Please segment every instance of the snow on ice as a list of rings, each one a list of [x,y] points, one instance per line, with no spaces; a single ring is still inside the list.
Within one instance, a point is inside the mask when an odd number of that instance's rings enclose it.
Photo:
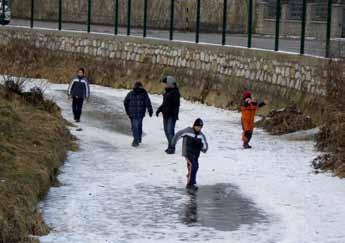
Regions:
[[[295,141],[282,136],[271,136],[259,129],[255,131],[252,142],[253,150],[243,150],[241,146],[241,134],[240,113],[228,111],[186,101],[182,102],[180,119],[177,124],[177,130],[191,125],[196,118],[201,117],[204,121],[204,131],[209,141],[210,149],[208,153],[201,155],[198,176],[199,190],[195,196],[187,194],[184,189],[186,177],[186,165],[180,153],[182,143],[178,143],[176,155],[165,155],[166,142],[162,126],[162,118],[145,117],[143,143],[138,149],[130,146],[132,140],[129,122],[125,115],[122,102],[128,91],[96,86],[92,86],[92,98],[85,106],[80,127],[83,131],[76,131],[76,127],[71,127],[73,134],[77,136],[80,147],[79,151],[70,153],[59,177],[62,186],[51,188],[46,198],[40,205],[46,222],[52,229],[49,235],[40,237],[41,243],[110,243],[197,242],[286,243],[345,243],[345,234],[343,230],[345,219],[345,209],[343,201],[345,197],[345,181],[326,173],[315,175],[310,165],[312,160],[317,154],[312,141]],[[72,121],[70,105],[65,92],[67,85],[51,85],[47,90],[47,94],[59,104],[66,119]],[[162,96],[152,95],[151,98],[155,109],[161,102]]]

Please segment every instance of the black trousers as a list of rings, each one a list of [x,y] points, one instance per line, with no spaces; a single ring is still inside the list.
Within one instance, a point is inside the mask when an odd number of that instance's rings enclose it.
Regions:
[[[82,113],[82,109],[84,100],[83,98],[79,98],[73,97],[72,106],[73,116],[74,114],[74,120],[80,120],[81,115]]]
[[[243,138],[244,143],[248,144],[250,141],[251,140],[253,131],[244,131]]]

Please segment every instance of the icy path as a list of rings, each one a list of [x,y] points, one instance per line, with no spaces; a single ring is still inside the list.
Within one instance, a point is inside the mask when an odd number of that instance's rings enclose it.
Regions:
[[[204,131],[210,143],[210,153],[201,156],[198,182],[200,189],[196,197],[192,197],[184,192],[186,168],[178,146],[176,155],[168,156],[163,152],[166,146],[165,138],[163,134],[161,119],[145,117],[143,145],[136,149],[130,147],[129,124],[123,113],[122,101],[127,91],[116,90],[97,86],[92,86],[93,98],[85,107],[85,111],[80,126],[84,130],[79,132],[72,130],[79,140],[81,151],[70,153],[59,179],[63,185],[57,188],[52,188],[42,206],[45,220],[52,229],[50,235],[39,238],[44,243],[67,243],[188,242],[309,243],[315,242],[326,243],[345,243],[345,234],[343,230],[345,219],[345,182],[326,174],[314,175],[310,166],[312,158],[316,155],[312,142],[298,141],[290,141],[283,137],[272,137],[259,130],[255,132],[252,144],[254,149],[247,151],[241,149],[240,114],[188,102],[182,102],[182,109],[178,129],[191,125],[195,118],[200,117],[205,121]],[[71,121],[70,105],[62,91],[68,88],[64,85],[51,85],[48,92],[60,105],[66,118]],[[155,108],[161,101],[161,96],[151,96]]]

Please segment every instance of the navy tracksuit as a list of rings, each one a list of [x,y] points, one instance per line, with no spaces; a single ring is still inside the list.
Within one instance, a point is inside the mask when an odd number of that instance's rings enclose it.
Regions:
[[[90,94],[90,90],[88,81],[85,77],[81,77],[77,76],[72,81],[69,86],[68,91],[68,95],[72,96],[72,109],[74,117],[74,120],[79,121],[82,113],[83,103],[85,98],[88,98]]]

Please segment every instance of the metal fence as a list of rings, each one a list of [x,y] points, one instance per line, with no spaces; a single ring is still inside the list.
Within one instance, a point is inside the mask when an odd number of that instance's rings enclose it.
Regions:
[[[307,0],[291,0],[291,9],[288,14],[293,19],[297,19],[301,22],[300,45],[299,52],[302,56],[305,52],[305,44],[307,9]],[[324,18],[325,12],[327,22],[325,35],[325,57],[329,57],[330,53],[331,22],[332,14],[332,0],[326,0],[326,6],[322,7],[319,9],[315,9],[317,18]],[[280,31],[281,9],[281,0],[275,0],[275,4],[270,0],[270,5],[273,9],[269,14],[275,21],[274,51],[280,51]],[[219,41],[220,45],[228,45],[227,38],[229,38],[228,21],[229,7],[228,0],[223,0],[222,18],[222,29]],[[248,15],[247,22],[247,39],[246,44],[247,48],[252,48],[253,30],[254,4],[254,0],[247,0],[247,11]],[[200,39],[201,8],[202,0],[195,0],[196,13],[195,14],[195,35],[194,39],[195,43],[199,43]],[[174,0],[165,0],[170,2],[170,9],[168,37],[170,41],[174,41],[174,30],[176,1]],[[140,0],[144,2],[142,23],[142,37],[147,39],[148,24],[148,12],[149,0]],[[127,18],[126,35],[132,35],[132,26],[131,21],[133,17],[132,14],[132,0],[127,0]],[[95,0],[87,0],[87,19],[85,29],[87,32],[91,32],[92,23],[91,22],[93,11],[92,7]],[[119,35],[119,0],[114,0],[114,7],[113,11],[114,15],[114,35]],[[58,0],[58,30],[62,30],[63,24],[63,1],[67,0]],[[31,0],[31,8],[30,27],[34,29],[35,19],[35,5],[37,0]]]

